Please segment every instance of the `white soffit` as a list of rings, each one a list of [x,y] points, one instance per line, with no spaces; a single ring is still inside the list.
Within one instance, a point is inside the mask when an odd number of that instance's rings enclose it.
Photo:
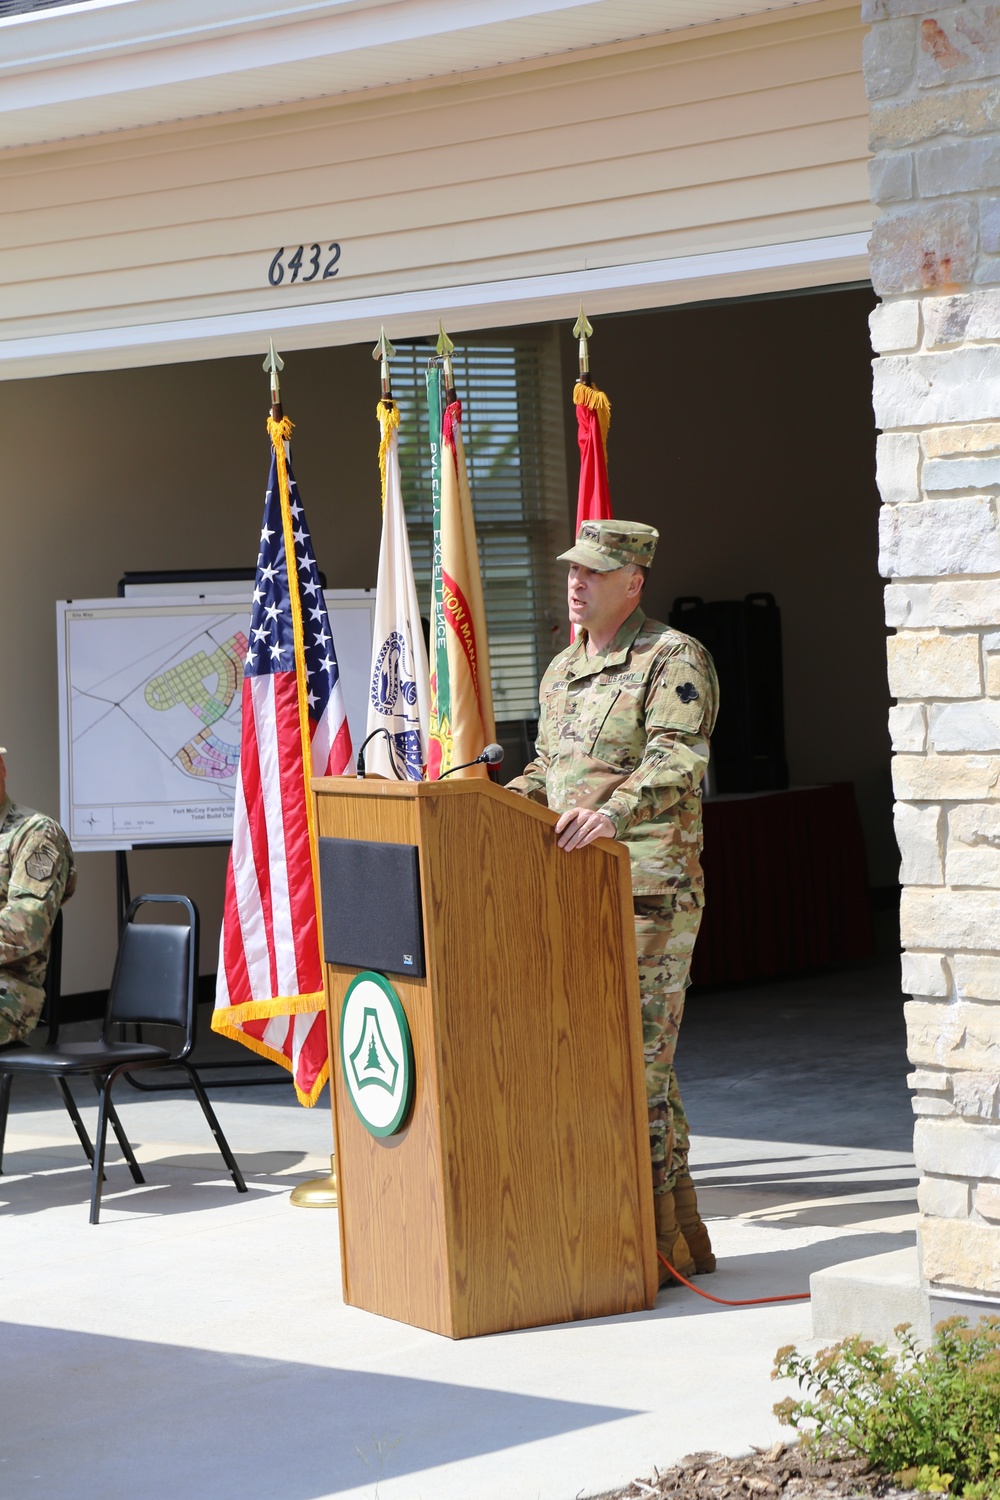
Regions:
[[[85,0],[81,3],[0,18],[0,146],[9,148],[400,85],[539,59],[793,7],[806,0],[531,0]]]
[[[390,324],[393,339],[436,335],[440,317],[455,337],[472,330],[575,318],[581,298],[592,316],[737,296],[741,297],[863,281],[868,279],[867,232],[863,232],[535,277],[335,301],[267,312],[261,311],[0,341],[0,380],[259,354],[270,336],[281,351],[371,342],[380,323]]]

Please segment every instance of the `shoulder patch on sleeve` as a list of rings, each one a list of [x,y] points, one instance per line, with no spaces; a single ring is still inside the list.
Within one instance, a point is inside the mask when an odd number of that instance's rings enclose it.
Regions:
[[[711,688],[709,682],[693,663],[682,656],[673,655],[666,663],[655,693],[649,703],[648,726],[692,734],[700,733],[711,703]]]
[[[56,858],[45,846],[32,852],[25,861],[25,871],[33,880],[41,882],[49,880],[53,874],[56,867]]]

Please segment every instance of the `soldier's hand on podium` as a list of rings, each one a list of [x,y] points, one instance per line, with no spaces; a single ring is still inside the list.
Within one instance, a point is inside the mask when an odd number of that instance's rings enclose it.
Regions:
[[[587,846],[599,837],[615,838],[615,826],[609,817],[593,809],[576,808],[566,811],[559,817],[556,828],[558,847],[566,852]]]

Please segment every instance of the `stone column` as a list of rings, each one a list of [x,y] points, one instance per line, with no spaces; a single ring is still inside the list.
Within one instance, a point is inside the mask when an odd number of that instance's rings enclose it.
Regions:
[[[878,479],[882,499],[880,567],[887,585],[888,651],[897,835],[901,852],[903,973],[914,1111],[922,1265],[933,1299],[955,1288],[990,1301],[1000,1297],[1000,529],[1000,4],[959,3],[932,10],[919,0],[863,0],[869,23],[863,67],[871,106],[871,195],[881,211],[870,245],[873,286],[882,300],[872,316]]]

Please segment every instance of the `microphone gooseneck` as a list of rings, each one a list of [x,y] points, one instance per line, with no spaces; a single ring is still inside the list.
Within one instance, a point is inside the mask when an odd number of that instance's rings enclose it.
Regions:
[[[356,762],[356,773],[357,779],[364,779],[366,775],[364,752],[369,743],[380,734],[386,737],[389,761],[396,779],[401,780],[408,779],[400,773],[395,758],[392,740],[388,730],[383,727],[378,727],[365,738],[359,749]]]
[[[458,771],[480,764],[492,766],[500,764],[504,757],[504,751],[502,746],[495,742],[486,746],[482,752],[472,761],[450,768],[437,779],[442,780]]]

